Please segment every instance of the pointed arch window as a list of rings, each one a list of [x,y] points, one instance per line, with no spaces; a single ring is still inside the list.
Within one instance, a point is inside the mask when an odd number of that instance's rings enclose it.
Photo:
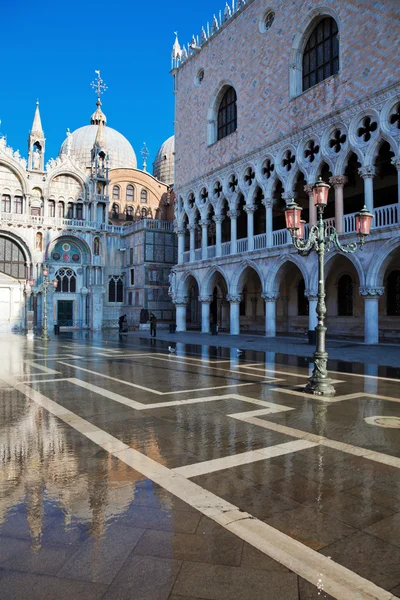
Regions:
[[[338,27],[336,21],[331,17],[326,17],[319,21],[312,31],[308,39],[303,55],[302,63],[303,83],[302,87],[304,91],[327,78],[339,72],[339,50]]]
[[[235,89],[230,86],[225,92],[220,103],[218,111],[217,136],[217,139],[220,140],[237,130],[237,97]]]
[[[395,270],[390,273],[387,280],[387,297],[387,316],[400,316],[400,270]]]
[[[108,299],[109,303],[123,303],[123,281],[121,276],[112,276],[109,281]]]
[[[307,298],[305,295],[305,284],[304,279],[301,279],[297,287],[297,300],[298,312],[298,316],[309,316],[309,303]]]
[[[126,201],[130,203],[133,203],[134,201],[134,189],[133,185],[128,185],[126,189]]]
[[[76,273],[71,269],[61,269],[56,273],[56,278],[58,283],[55,291],[62,293],[76,293]]]
[[[112,198],[115,200],[119,200],[120,198],[120,187],[116,185],[114,187],[113,185],[113,189]]]
[[[353,316],[353,306],[354,302],[353,293],[353,281],[350,275],[345,274],[341,276],[338,282],[338,295],[337,299],[338,311],[338,316]]]

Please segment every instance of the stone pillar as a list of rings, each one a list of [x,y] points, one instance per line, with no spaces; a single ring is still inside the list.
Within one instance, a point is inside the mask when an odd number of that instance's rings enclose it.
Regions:
[[[202,256],[202,260],[206,260],[207,259],[208,237],[208,229],[209,221],[207,220],[201,220],[199,223],[201,227],[201,240]]]
[[[237,219],[239,216],[239,211],[237,210],[230,210],[227,214],[230,219],[231,237],[231,243],[230,254],[236,254],[237,250]]]
[[[314,204],[314,197],[313,192],[314,184],[308,184],[304,186],[304,191],[308,194],[309,198],[309,225],[311,226],[317,223],[317,210],[315,205]]]
[[[205,296],[203,297],[199,297],[199,301],[201,302],[202,326],[201,333],[210,333],[210,305],[212,301],[212,296]]]
[[[398,158],[392,158],[391,163],[396,167],[398,176],[398,215],[397,217],[399,223],[400,221],[400,159]]]
[[[174,301],[176,308],[176,332],[182,332],[186,331],[186,314],[187,298],[179,298]]]
[[[335,227],[338,234],[343,233],[343,189],[344,185],[348,182],[348,178],[342,174],[338,176],[334,176],[329,179],[330,184],[334,186],[335,192]]]
[[[304,295],[308,298],[309,304],[309,331],[314,331],[318,323],[317,312],[316,313],[318,297],[316,291],[306,290]]]
[[[221,244],[222,240],[222,222],[224,218],[222,215],[214,215],[213,219],[216,225],[216,257],[220,257],[222,254],[222,248]]]
[[[266,304],[265,319],[265,337],[276,337],[276,302],[279,297],[279,292],[267,292],[262,294],[262,298],[263,298]]]
[[[183,264],[183,257],[185,245],[185,230],[183,229],[177,229],[176,232],[178,236],[178,264]]]
[[[91,301],[91,308],[90,312],[91,322],[91,329],[95,331],[101,331],[102,327],[103,303],[103,299],[105,291],[102,285],[91,285],[91,293],[90,297]]]
[[[247,229],[248,247],[248,251],[252,251],[254,248],[254,213],[257,207],[254,205],[247,205],[243,208],[247,214]]]
[[[195,261],[195,235],[196,225],[192,223],[188,225],[188,228],[190,236],[190,257],[189,259],[191,263]]]
[[[359,169],[359,175],[363,178],[364,182],[364,203],[367,209],[372,213],[374,208],[373,187],[373,178],[376,173],[374,166],[367,166]]]
[[[226,297],[230,305],[230,335],[239,335],[240,331],[240,309],[241,295],[230,295]]]
[[[273,246],[273,199],[264,199],[263,201],[266,211],[266,248],[272,248]]]
[[[373,287],[360,287],[360,294],[364,299],[364,342],[367,344],[377,344],[379,340],[379,299],[384,293],[384,287],[380,286]]]

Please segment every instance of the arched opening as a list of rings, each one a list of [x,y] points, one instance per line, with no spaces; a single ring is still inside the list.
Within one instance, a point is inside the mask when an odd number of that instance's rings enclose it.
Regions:
[[[237,130],[237,98],[235,89],[231,86],[229,86],[224,93],[219,104],[217,122],[217,140],[220,140]]]
[[[319,20],[309,35],[303,52],[302,63],[302,88],[304,92],[311,87],[335,74],[339,72],[339,48],[338,27],[336,22],[331,16],[326,16]]]
[[[244,209],[246,203],[243,195],[241,193],[238,200],[238,206],[237,206],[239,214],[237,221],[237,239],[242,239],[247,238],[247,214]]]
[[[201,315],[199,299],[199,289],[198,284],[195,278],[191,274],[186,281],[187,297],[188,298],[186,310],[186,329],[200,329],[201,319]]]
[[[208,215],[209,225],[207,229],[207,246],[215,246],[216,242],[216,225],[214,220],[215,212],[214,207],[211,203],[209,206],[209,211]]]
[[[328,335],[336,337],[351,337],[362,338],[364,334],[364,302],[362,298],[359,294],[359,289],[360,283],[357,271],[351,260],[342,254],[338,254],[328,262],[326,270],[326,304],[327,308],[326,323],[328,330]]]
[[[374,207],[376,208],[393,204],[397,204],[398,200],[398,179],[397,170],[391,161],[395,154],[391,150],[388,142],[384,141],[380,146],[378,154],[375,161],[376,174],[373,179],[374,195]]]
[[[227,200],[223,198],[221,210],[221,215],[223,219],[221,227],[221,235],[222,243],[230,242],[231,238],[230,220],[227,214],[229,211],[229,205]]]
[[[249,266],[243,272],[239,278],[238,287],[238,291],[241,295],[241,301],[239,309],[240,328],[240,332],[264,335],[265,329],[265,303],[261,296],[262,292],[262,283],[256,270]]]
[[[184,240],[184,252],[189,252],[190,248],[190,233],[188,227],[189,220],[187,214],[185,213],[182,220],[182,225],[185,233]]]
[[[309,223],[309,199],[308,195],[305,191],[304,188],[306,184],[305,178],[303,172],[299,171],[295,180],[294,190],[295,194],[295,202],[303,209],[301,215],[301,219],[308,223]]]
[[[333,186],[331,186],[328,193],[328,201],[324,211],[324,219],[334,219],[335,215],[335,191]],[[321,165],[319,175],[325,183],[329,184],[329,180],[332,176],[332,173],[328,164],[324,162]]]
[[[195,227],[194,232],[194,238],[195,250],[200,249],[201,249],[201,228],[199,224],[199,222],[201,219],[200,214],[197,208],[196,207],[194,218],[194,223]],[[199,257],[196,258],[200,258],[200,255]]]
[[[227,284],[223,276],[218,271],[213,274],[208,286],[212,300],[210,306],[210,325],[217,325],[219,331],[229,331],[229,304],[226,298],[227,296]]]
[[[365,200],[364,195],[364,183],[359,174],[358,170],[361,166],[355,153],[351,153],[349,157],[345,171],[345,176],[347,177],[348,181],[344,188],[343,192],[344,204],[343,202],[344,210],[344,215],[351,214],[359,211],[363,208]]]
[[[286,229],[285,214],[286,205],[285,200],[281,197],[284,191],[282,183],[279,179],[277,179],[274,186],[272,194],[273,202],[273,210],[272,227],[273,231],[277,231],[281,230]]]
[[[380,298],[379,307],[379,331],[381,339],[399,339],[400,331],[400,246],[389,255],[383,266],[384,272],[383,282],[384,288],[384,295]]]
[[[254,203],[256,207],[256,211],[254,215],[254,235],[257,235],[266,233],[266,211],[265,207],[263,203],[264,195],[261,188],[257,187],[254,198]]]
[[[288,261],[281,266],[276,275],[275,280],[275,287],[279,292],[279,296],[276,303],[276,333],[304,335],[308,331],[309,321],[308,317],[309,313],[309,309],[308,300],[305,296],[305,284],[302,272],[297,265],[290,261]]]
[[[7,237],[0,236],[0,272],[15,279],[25,280],[27,275],[26,260],[23,252],[20,246],[13,240]]]

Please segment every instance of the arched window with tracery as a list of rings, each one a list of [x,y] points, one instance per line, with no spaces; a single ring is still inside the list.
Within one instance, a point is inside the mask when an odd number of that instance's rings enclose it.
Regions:
[[[56,275],[57,283],[58,281],[56,292],[65,293],[76,293],[76,276],[75,272],[71,269],[59,269]]]
[[[0,236],[0,272],[17,279],[25,279],[27,270],[25,257],[20,247],[12,240],[6,237]]]
[[[115,202],[112,206],[112,218],[117,219],[119,218],[119,205],[116,203]]]
[[[121,276],[111,276],[109,283],[109,288],[108,299],[109,303],[123,303],[123,294],[124,290],[123,285],[123,280]]]
[[[336,21],[331,17],[326,17],[319,21],[312,31],[309,37],[304,50],[302,62],[303,90],[304,91],[327,78],[339,72],[339,48],[338,27]]]
[[[304,279],[301,279],[298,284],[297,289],[297,298],[298,316],[309,316],[309,303],[307,298],[305,295],[305,284]]]
[[[126,201],[129,203],[133,203],[134,201],[134,189],[133,185],[128,185],[126,189]]]
[[[338,282],[338,295],[337,300],[338,312],[338,316],[353,316],[353,304],[354,300],[353,295],[353,281],[350,275],[345,274],[341,276]]]
[[[230,86],[225,92],[221,100],[218,110],[217,135],[217,139],[220,140],[234,132],[237,128],[237,97],[235,89]]]
[[[113,189],[112,198],[115,200],[119,200],[120,198],[120,187],[116,185],[114,187],[113,185]]]
[[[386,289],[387,309],[387,316],[400,316],[400,270],[393,270],[389,275],[387,279]]]

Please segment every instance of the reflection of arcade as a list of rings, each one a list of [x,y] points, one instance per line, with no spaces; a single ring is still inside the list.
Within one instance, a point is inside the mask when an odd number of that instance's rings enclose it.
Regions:
[[[221,291],[217,285],[213,291],[213,297],[212,301],[210,305],[210,325],[216,325],[220,331],[223,327],[223,306],[226,302],[225,295]]]

